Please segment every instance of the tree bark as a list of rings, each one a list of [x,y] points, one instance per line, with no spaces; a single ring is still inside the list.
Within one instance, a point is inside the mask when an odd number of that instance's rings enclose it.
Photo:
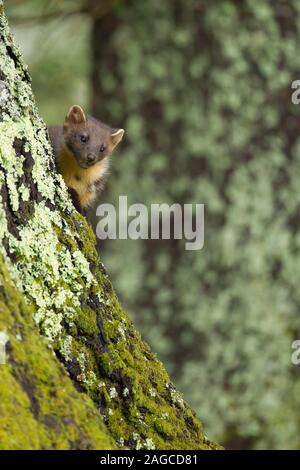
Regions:
[[[4,14],[3,4],[0,0],[0,174],[1,190],[0,213],[0,234],[2,241],[0,272],[0,330],[5,331],[9,339],[6,350],[8,362],[0,366],[0,448],[57,448],[76,449],[122,447],[152,449],[215,449],[220,447],[206,438],[200,423],[171,382],[163,366],[143,341],[119,303],[103,265],[97,255],[94,236],[85,219],[74,210],[61,177],[57,174],[44,123],[39,118],[31,89],[30,76],[10,33]]]

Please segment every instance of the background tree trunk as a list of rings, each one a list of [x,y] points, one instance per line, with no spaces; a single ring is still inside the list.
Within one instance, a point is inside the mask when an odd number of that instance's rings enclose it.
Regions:
[[[175,0],[171,2],[154,1],[148,2],[133,2],[129,8],[111,10],[108,25],[120,24],[105,35],[105,41],[94,41],[93,65],[102,79],[93,83],[92,102],[104,95],[106,99],[92,105],[99,116],[126,129],[126,137],[119,154],[114,156],[112,175],[108,183],[107,202],[115,202],[119,194],[128,194],[128,204],[138,201],[149,206],[154,202],[205,203],[205,245],[201,252],[187,252],[178,240],[107,241],[101,249],[104,261],[108,255],[111,276],[126,308],[135,315],[134,321],[166,365],[171,376],[202,416],[210,435],[223,442],[226,448],[299,448],[298,396],[299,376],[290,360],[290,345],[299,335],[300,326],[299,307],[299,203],[297,195],[299,164],[299,107],[291,103],[291,83],[299,77],[300,5],[292,0],[245,1]],[[124,271],[119,267],[119,259],[128,256]],[[96,25],[100,36],[103,25]],[[265,373],[274,366],[276,373]]]
[[[120,306],[104,268],[97,255],[94,236],[86,221],[73,209],[61,177],[56,173],[44,123],[38,116],[31,89],[29,74],[14,43],[5,18],[1,0],[0,33],[0,179],[1,183],[0,230],[2,245],[0,304],[0,329],[8,334],[7,364],[0,366],[0,448],[110,448],[116,445],[133,448],[192,449],[213,449],[219,447],[207,439],[198,420],[171,383],[165,369],[142,339]]]

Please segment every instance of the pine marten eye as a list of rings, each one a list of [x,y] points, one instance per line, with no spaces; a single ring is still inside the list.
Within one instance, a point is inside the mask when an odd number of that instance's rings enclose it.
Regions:
[[[88,141],[89,137],[90,136],[86,135],[82,134],[84,135],[80,135],[80,140],[82,143],[86,143]]]
[[[100,151],[101,153],[105,151],[106,148],[104,144],[102,144],[100,148]]]

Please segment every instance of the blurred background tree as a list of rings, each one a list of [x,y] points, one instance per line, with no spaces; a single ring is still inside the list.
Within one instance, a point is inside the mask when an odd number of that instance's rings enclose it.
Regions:
[[[175,0],[171,2],[127,0],[77,1],[11,0],[6,7],[33,78],[33,86],[42,115],[49,124],[62,122],[69,106],[76,102],[113,126],[126,128],[126,141],[113,158],[111,178],[101,202],[117,202],[120,194],[127,194],[129,203],[205,203],[205,245],[202,251],[185,251],[183,242],[176,240],[120,240],[101,243],[101,252],[121,298],[146,338],[166,363],[172,376],[194,408],[201,408],[201,417],[209,436],[230,448],[300,448],[299,429],[300,388],[299,371],[291,363],[291,344],[300,334],[299,307],[300,251],[298,190],[300,174],[299,108],[291,103],[291,82],[299,77],[300,5],[296,0],[245,0],[241,2],[234,0]]]

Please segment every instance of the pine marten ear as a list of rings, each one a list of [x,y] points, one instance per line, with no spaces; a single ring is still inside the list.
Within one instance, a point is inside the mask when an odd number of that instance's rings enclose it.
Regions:
[[[85,123],[87,120],[86,116],[83,110],[80,106],[76,105],[73,105],[69,110],[67,115],[65,119],[65,123],[80,124]]]
[[[122,139],[125,132],[124,129],[112,129],[112,132],[110,137],[113,149],[119,144]]]

